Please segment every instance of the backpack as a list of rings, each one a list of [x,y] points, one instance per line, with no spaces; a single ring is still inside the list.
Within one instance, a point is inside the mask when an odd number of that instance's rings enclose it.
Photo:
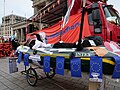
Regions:
[[[101,37],[99,36],[87,36],[89,37],[85,37],[82,44],[84,48],[85,47],[98,46],[99,46],[103,44],[103,41]]]

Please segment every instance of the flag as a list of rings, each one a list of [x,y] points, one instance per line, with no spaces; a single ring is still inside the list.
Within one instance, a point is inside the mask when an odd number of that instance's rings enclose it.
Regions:
[[[20,52],[18,56],[18,61],[17,61],[20,65],[20,63],[22,59],[22,52]]]
[[[44,72],[50,73],[50,56],[44,56],[43,68]]]
[[[74,77],[81,77],[81,62],[80,58],[73,58],[73,60],[72,58],[70,62],[71,72],[71,76]]]
[[[55,69],[56,74],[64,75],[64,57],[60,56],[57,56],[56,59],[56,71]]]
[[[90,81],[101,82],[102,82],[102,57],[96,56],[91,56],[90,59]]]
[[[77,14],[79,10],[80,9],[82,4],[82,0],[68,0],[68,11],[67,11],[65,16],[64,17],[62,28],[66,25],[69,19],[69,16]]]
[[[49,44],[54,44],[60,41],[60,40],[64,42],[65,43],[74,43],[78,41],[79,40],[79,36],[81,23],[80,21],[82,16],[82,13],[78,13],[78,14],[73,15],[69,17],[69,21],[68,22],[62,30],[61,31],[61,27],[62,21],[61,21],[54,25],[48,28],[46,28],[42,30],[37,31],[31,34],[27,34],[27,35],[26,39],[29,40],[27,39],[32,39],[36,38],[35,35],[32,36],[32,34],[35,34],[42,32],[45,32],[47,41]],[[86,11],[84,18],[83,30],[82,34],[82,38],[86,37],[91,35],[91,34],[88,22],[88,14]]]
[[[61,22],[58,22],[58,23],[48,28],[46,28],[42,30],[38,31],[38,33],[41,32],[45,32],[47,41],[49,44],[54,44],[60,41],[61,31],[60,33],[61,28],[60,30],[61,26]]]
[[[70,16],[78,13],[79,9],[80,9],[82,4],[82,0],[75,0],[74,3],[74,5],[72,9],[71,8]],[[74,0],[68,0],[68,7],[72,4],[70,3]]]
[[[28,30],[28,20],[26,18],[26,36],[27,38]]]
[[[25,66],[29,66],[29,54],[24,54],[24,64]]]
[[[113,57],[115,61],[115,65],[113,73],[112,78],[116,78],[114,79],[119,78],[120,78],[120,56],[113,56]]]
[[[80,32],[81,22],[80,21],[82,17],[82,13],[78,13],[80,14],[76,14],[69,17],[69,20],[65,27],[61,30],[62,36],[61,35],[61,40],[66,43],[74,43],[78,41],[79,40],[79,36]],[[84,22],[83,27],[82,38],[86,37],[91,35],[89,26],[88,21],[88,13],[86,12],[84,16]]]
[[[68,12],[67,10],[65,17],[64,15],[63,25],[62,23],[62,28],[68,23],[68,19],[70,15],[70,13],[74,5],[75,0],[72,0],[70,6],[68,8]]]

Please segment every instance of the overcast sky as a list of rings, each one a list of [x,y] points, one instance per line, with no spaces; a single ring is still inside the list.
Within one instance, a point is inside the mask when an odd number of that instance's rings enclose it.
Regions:
[[[30,0],[5,0],[5,15],[9,15],[12,14],[13,11],[13,14],[25,17],[26,16],[28,18],[32,16],[33,14],[32,1]],[[2,18],[4,15],[4,0],[0,0],[0,23],[2,23]]]
[[[120,0],[108,0],[108,4],[114,5],[113,6],[119,13],[120,16]]]
[[[13,11],[13,14],[25,17],[26,16],[28,18],[32,16],[33,14],[32,1],[30,0],[5,0],[5,15],[8,15],[12,14]],[[114,5],[114,6],[120,13],[120,0],[108,0],[108,4],[110,4]],[[4,15],[4,0],[0,0],[0,23],[2,23],[2,18]]]

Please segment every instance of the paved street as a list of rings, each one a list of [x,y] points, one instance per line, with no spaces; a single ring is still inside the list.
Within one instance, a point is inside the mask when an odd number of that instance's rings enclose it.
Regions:
[[[27,82],[26,79],[25,75],[23,75],[20,73],[23,69],[24,71],[24,67],[22,63],[18,66],[19,70],[18,72],[11,74],[10,75],[8,68],[9,70],[8,65],[8,58],[0,58],[0,90],[88,90],[89,77],[88,74],[82,74],[83,77],[81,78],[72,78],[69,73],[67,73],[63,76],[59,75],[54,75],[56,76],[52,79],[49,79],[39,80],[35,87],[30,86]],[[116,80],[112,80],[108,75],[106,78],[105,87],[106,85],[106,90],[120,90],[120,82]],[[44,75],[44,74],[39,68],[37,71],[38,74],[42,73],[40,74]]]

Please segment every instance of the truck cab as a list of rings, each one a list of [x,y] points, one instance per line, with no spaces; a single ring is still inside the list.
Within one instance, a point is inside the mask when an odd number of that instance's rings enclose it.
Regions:
[[[107,5],[106,3],[98,1],[99,2],[95,2],[90,5],[87,9],[88,14],[88,18],[90,29],[92,35],[100,36],[102,37],[104,41],[113,41],[118,43],[119,45],[120,43],[120,20],[119,13],[114,9],[112,5]]]

